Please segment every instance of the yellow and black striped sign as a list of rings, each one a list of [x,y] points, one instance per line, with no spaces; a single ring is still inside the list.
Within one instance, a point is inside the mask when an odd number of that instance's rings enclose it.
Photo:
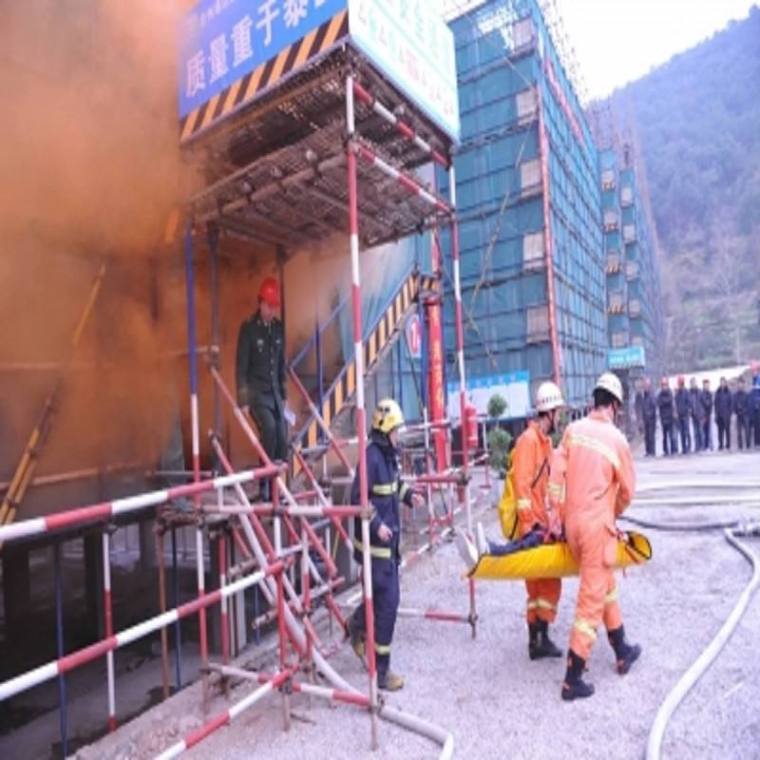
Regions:
[[[342,11],[312,31],[301,39],[284,49],[268,61],[259,66],[191,112],[180,121],[180,143],[185,142],[202,130],[230,114],[234,110],[249,102],[266,89],[270,88],[287,75],[322,53],[348,34],[348,11]]]
[[[420,292],[429,292],[435,289],[435,277],[413,273],[404,282],[393,301],[379,320],[364,343],[364,354],[365,374],[371,372],[383,351],[393,337],[403,326],[404,319]],[[356,387],[356,375],[355,362],[351,360],[324,399],[320,413],[328,428],[354,394]],[[312,420],[299,443],[309,448],[315,447],[318,442],[319,426],[316,420]],[[295,470],[296,475],[300,469],[296,463]]]

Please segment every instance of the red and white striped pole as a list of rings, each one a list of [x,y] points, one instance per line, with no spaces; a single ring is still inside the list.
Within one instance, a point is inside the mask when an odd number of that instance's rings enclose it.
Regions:
[[[44,517],[28,519],[4,526],[0,526],[0,544],[22,538],[43,534],[138,512],[180,498],[213,491],[256,480],[268,473],[273,475],[278,469],[270,466],[231,474],[207,480],[144,493],[137,495],[57,512]]]
[[[354,81],[354,91],[357,98],[361,101],[370,106],[375,113],[395,127],[398,133],[427,153],[432,161],[445,168],[449,165],[446,158],[419,135],[415,131],[411,125],[400,119],[373,96],[371,92],[358,83]]]
[[[102,534],[103,590],[104,614],[104,631],[106,639],[112,638],[113,634],[112,600],[111,591],[110,554],[110,535],[107,527]],[[114,657],[113,652],[109,651],[106,656],[107,668],[108,712],[108,732],[113,732],[117,726],[115,710],[115,686]]]
[[[227,598],[223,596],[220,602],[220,622],[222,658],[224,664],[228,663],[230,654],[229,650],[230,646],[229,626],[228,617],[228,605]],[[219,535],[218,542],[219,587],[222,588],[227,584],[227,538],[226,533],[222,530]]]
[[[219,728],[229,724],[243,713],[247,709],[253,706],[282,685],[292,674],[289,670],[277,674],[269,681],[250,694],[187,735],[184,739],[174,744],[158,756],[157,760],[171,760],[198,744]]]
[[[456,348],[460,395],[460,426],[462,445],[462,471],[466,482],[463,487],[466,524],[468,533],[473,534],[473,526],[470,497],[469,476],[469,454],[468,437],[465,430],[466,408],[466,378],[464,352],[463,310],[462,305],[458,224],[456,214],[456,177],[454,165],[452,160],[449,170],[449,194],[451,207],[454,211],[451,222],[451,241],[455,305]],[[475,588],[474,580],[469,578],[470,618],[472,622],[472,633],[474,638],[476,634],[475,619],[476,621]]]
[[[358,441],[359,499],[360,505],[365,512],[362,518],[363,570],[363,582],[366,628],[366,647],[370,694],[371,744],[373,751],[378,745],[377,708],[378,704],[375,638],[375,627],[373,603],[369,521],[367,515],[369,507],[367,473],[366,446],[367,429],[364,390],[364,365],[361,286],[359,252],[358,193],[356,145],[353,141],[355,136],[354,77],[349,73],[346,80],[347,173],[348,184],[350,253],[351,257],[354,358],[356,373],[356,428]]]
[[[223,597],[232,595],[261,582],[267,577],[279,573],[284,565],[278,562],[261,571],[244,577],[230,584],[142,622],[93,644],[0,683],[0,702],[101,657],[109,652],[138,640],[176,622],[192,615],[220,601]]]

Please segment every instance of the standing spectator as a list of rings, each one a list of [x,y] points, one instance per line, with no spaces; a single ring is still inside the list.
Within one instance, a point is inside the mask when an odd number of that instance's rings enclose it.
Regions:
[[[675,403],[681,443],[681,450],[684,455],[690,453],[691,447],[690,431],[689,430],[691,411],[692,413],[690,392],[685,388],[685,379],[682,375],[678,377],[678,387],[675,396]]]
[[[719,450],[730,450],[731,423],[732,405],[732,398],[726,377],[721,377],[720,381],[720,385],[715,394],[715,413],[718,430]]]
[[[661,389],[657,397],[657,404],[659,412],[663,438],[663,453],[665,456],[677,454],[674,426],[674,399],[672,390],[670,389],[667,377],[663,377],[661,381]]]
[[[748,395],[745,389],[745,382],[743,376],[738,379],[738,388],[735,393],[733,399],[733,408],[736,415],[737,427],[737,436],[738,447],[741,451],[744,447],[745,440],[749,450],[750,446],[750,432],[751,428],[749,423],[748,406]]]
[[[643,408],[643,400],[644,396],[643,381],[640,379],[636,381],[636,391],[634,403],[634,407],[636,419],[636,425],[638,434],[643,435],[644,433]]]
[[[644,381],[644,388],[642,396],[642,417],[644,429],[645,441],[645,448],[646,456],[655,457],[655,437],[657,406],[656,401],[651,386],[651,380],[647,377]]]
[[[749,394],[748,412],[750,419],[750,439],[754,436],[754,444],[756,448],[760,447],[760,374],[756,374],[753,379],[753,387]],[[751,443],[748,440],[748,449]]]
[[[703,426],[703,446],[704,450],[712,450],[711,435],[711,420],[713,408],[713,395],[710,389],[710,382],[708,378],[703,381],[703,389],[700,395],[700,400],[703,416],[702,424]]]
[[[696,378],[692,377],[690,381],[690,388],[689,392],[691,401],[691,413],[694,436],[694,451],[699,453],[703,448],[702,432],[703,424],[703,412],[701,402],[701,395],[698,387]]]

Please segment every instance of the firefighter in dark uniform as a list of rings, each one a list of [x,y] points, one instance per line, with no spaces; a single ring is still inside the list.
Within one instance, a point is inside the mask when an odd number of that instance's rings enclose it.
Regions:
[[[249,413],[258,428],[262,445],[270,459],[285,461],[288,455],[287,427],[285,419],[286,397],[286,373],[284,353],[284,333],[282,323],[276,316],[280,306],[280,289],[276,279],[269,277],[264,279],[258,292],[258,310],[241,325],[238,336],[236,360],[236,374],[238,402],[243,411]]]
[[[384,399],[378,403],[373,417],[369,443],[366,450],[368,495],[372,506],[373,516],[370,522],[370,541],[373,608],[374,612],[378,687],[388,691],[395,691],[403,687],[404,679],[390,670],[390,651],[400,598],[399,575],[400,553],[400,504],[402,500],[408,507],[424,504],[423,498],[401,482],[397,457],[399,428],[404,424],[403,412],[393,399]],[[365,609],[363,601],[354,611],[348,622],[348,632],[353,650],[362,659],[365,653]],[[362,563],[361,519],[355,518],[354,556],[357,562]],[[359,477],[357,471],[352,488],[352,504],[359,504]]]

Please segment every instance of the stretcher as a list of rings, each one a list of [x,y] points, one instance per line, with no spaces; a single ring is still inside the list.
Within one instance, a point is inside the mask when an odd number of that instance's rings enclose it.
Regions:
[[[508,555],[498,556],[483,554],[468,574],[470,578],[484,580],[528,580],[577,576],[579,570],[578,565],[565,542],[556,542],[518,551]],[[642,534],[631,531],[621,535],[618,539],[615,569],[620,569],[648,562],[652,556],[652,548],[648,539]]]

